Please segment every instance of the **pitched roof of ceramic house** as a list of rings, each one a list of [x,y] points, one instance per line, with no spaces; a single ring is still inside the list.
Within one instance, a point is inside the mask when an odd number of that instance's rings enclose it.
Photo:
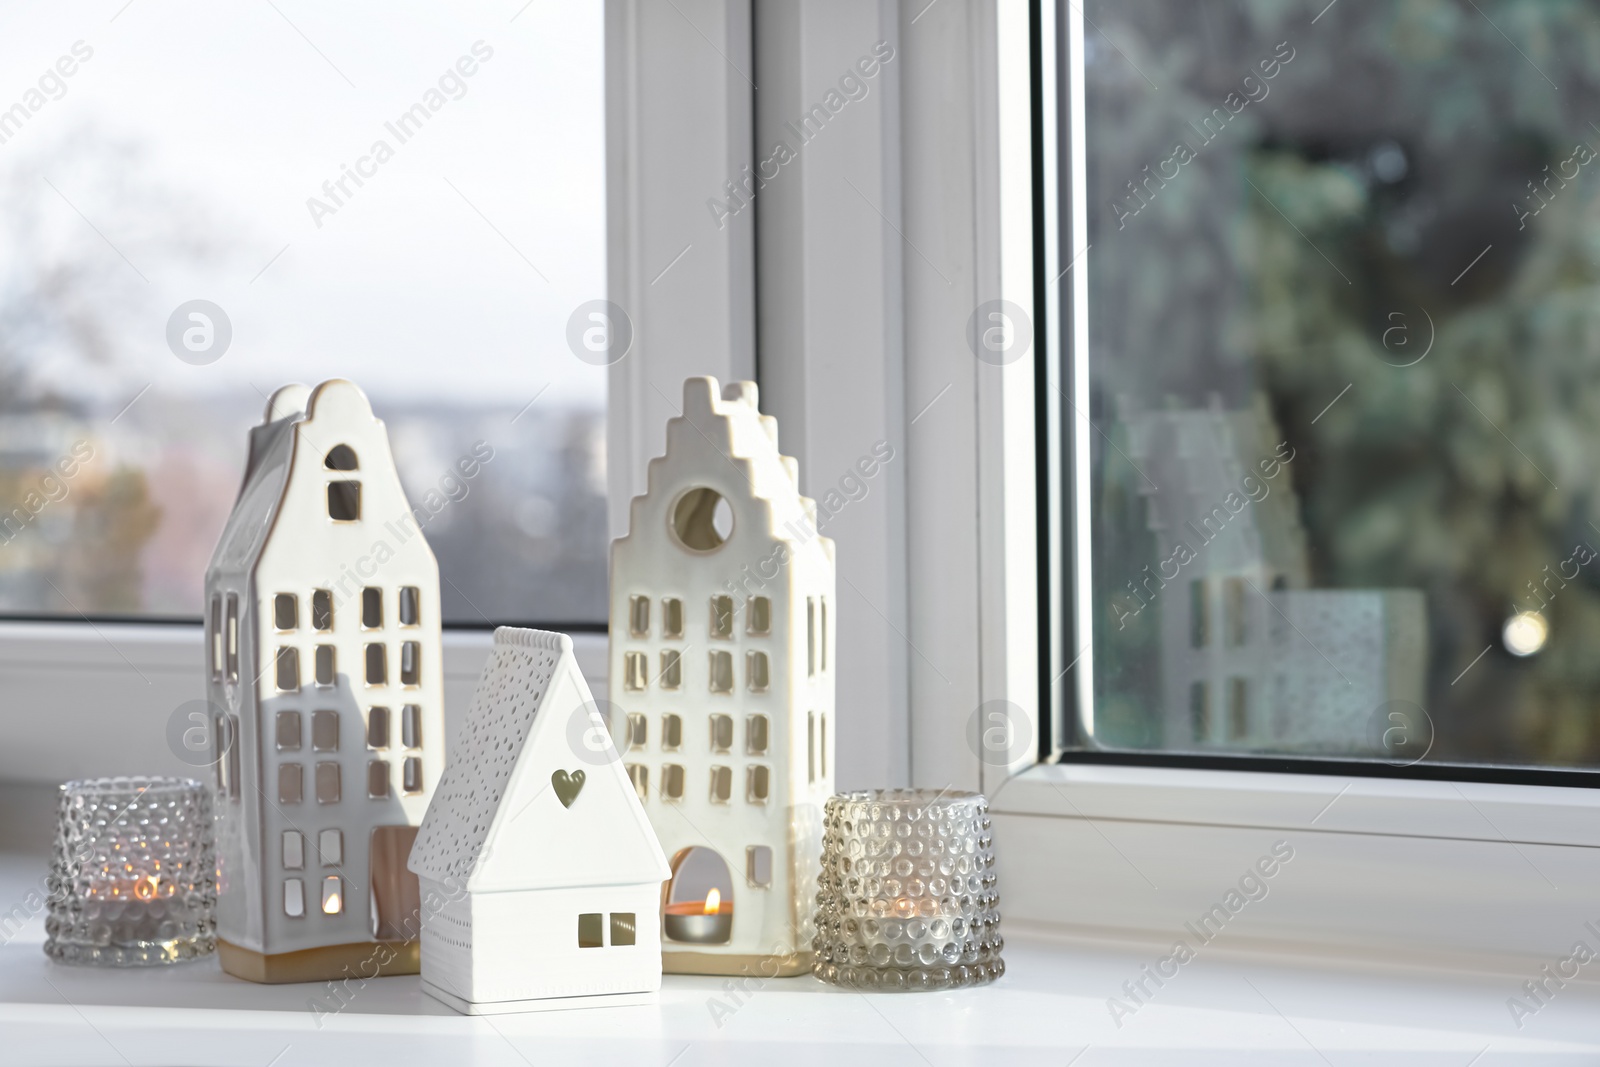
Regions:
[[[794,540],[788,527],[816,529],[816,501],[799,493],[797,460],[779,453],[776,418],[759,413],[757,384],[749,381],[733,382],[722,388],[714,377],[693,377],[684,381],[682,414],[667,421],[666,453],[649,461],[646,494],[634,499],[635,510],[645,498],[668,491],[664,483],[678,457],[686,453],[714,465],[727,465],[752,498],[770,506],[772,532],[781,539]],[[825,537],[811,537],[829,554],[833,554],[833,542]]]
[[[351,411],[364,414],[380,426],[361,387],[348,380],[334,377],[312,388],[296,383],[279,387],[268,401],[262,423],[251,428],[245,473],[241,488],[208,567],[208,572],[238,572],[252,568],[266,546],[285,499],[300,425],[316,421],[320,401],[336,408],[344,406],[346,418]]]
[[[545,631],[500,627],[465,721],[450,739],[448,764],[420,829],[407,866],[414,872],[436,881],[452,881],[474,892],[636,884],[667,880],[671,871],[573,656],[570,636]],[[566,805],[553,778],[558,774],[582,778],[582,785]],[[595,739],[604,742],[603,752],[588,747]]]
[[[268,401],[263,422],[250,430],[247,466],[239,493],[214,552],[208,570],[239,571],[251,566],[262,550],[275,521],[288,479],[295,440],[294,426],[303,416],[312,391],[300,383],[280,387]]]

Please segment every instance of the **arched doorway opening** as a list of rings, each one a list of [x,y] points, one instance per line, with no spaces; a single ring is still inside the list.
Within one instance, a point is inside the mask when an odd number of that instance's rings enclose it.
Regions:
[[[673,876],[668,884],[663,919],[663,934],[671,941],[698,944],[725,944],[731,939],[734,899],[733,881],[727,864],[715,850],[701,846],[693,846],[677,852],[672,861]]]

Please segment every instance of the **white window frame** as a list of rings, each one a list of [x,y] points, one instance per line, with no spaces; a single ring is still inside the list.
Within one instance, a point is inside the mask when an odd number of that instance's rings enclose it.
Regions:
[[[1572,944],[1584,920],[1582,895],[1600,880],[1600,791],[1576,787],[1078,763],[1041,763],[1031,751],[1010,766],[981,768],[996,814],[996,833],[1028,856],[1027,875],[1006,887],[1013,913],[1103,933],[1172,934],[1216,901],[1273,841],[1290,840],[1297,848],[1300,867],[1289,868],[1270,912],[1255,919],[1246,939],[1277,946],[1517,967]],[[1087,280],[1094,254],[1084,246],[1087,216],[1084,174],[1083,12],[1077,3],[1047,1],[1038,5],[1042,51],[1044,167],[1047,188],[1065,171],[1065,204],[1047,195],[1043,275],[1063,281],[1046,289],[1045,321],[1051,324],[1041,354],[1049,366],[1074,368],[1047,397],[1050,462],[1059,462],[1067,434],[1078,457],[1089,453],[1087,360],[1061,357],[1087,351]],[[1001,174],[1019,169],[1032,150],[1012,117],[1028,105],[1014,73],[1026,48],[1026,15],[1002,0],[997,18],[1002,62],[996,93]],[[1033,454],[1010,440],[1024,405],[1008,410],[1003,397],[980,407],[979,448],[990,457],[981,478],[1004,493],[1032,491]],[[1088,571],[1087,518],[1087,478],[1079,477],[1069,500],[1052,502],[1049,557]],[[1092,691],[1092,646],[1049,645],[1047,676],[1055,682],[1038,714],[1060,723],[1068,684],[1085,700]],[[1026,690],[1025,652],[1008,644],[985,652],[984,699],[1009,699]],[[1015,583],[990,583],[983,616],[985,631],[1021,624],[1033,593]],[[1034,524],[1000,525],[1022,509],[981,508],[986,545],[1004,545],[1008,557],[1026,556]],[[1055,597],[1051,612],[1052,632],[1091,633],[1087,596],[1064,606]],[[1003,181],[1002,239],[1022,240],[1029,227],[1006,221],[1020,183]],[[1057,115],[1056,77],[1065,76],[1068,114]],[[1019,283],[1006,295],[1024,307]],[[1060,470],[1051,470],[1046,484],[1061,486]],[[1061,590],[1059,573],[1043,579]]]
[[[742,137],[752,80],[762,85],[750,149],[763,148],[876,39],[897,49],[873,93],[851,107],[755,198],[754,221],[754,312],[732,315],[730,336],[755,321],[763,408],[780,416],[785,451],[800,459],[803,489],[817,497],[866,441],[883,435],[904,459],[860,510],[837,519],[840,569],[838,779],[841,789],[900,784],[984,789],[992,800],[1009,916],[1091,931],[1165,937],[1213,903],[1278,838],[1299,848],[1294,884],[1241,940],[1372,952],[1528,959],[1569,945],[1582,916],[1545,905],[1555,889],[1600,882],[1600,831],[1591,815],[1600,795],[1587,789],[1173,768],[1041,763],[1030,748],[1003,767],[979,759],[976,712],[987,701],[1011,701],[1038,736],[1040,707],[1039,574],[1032,359],[997,367],[979,363],[966,345],[966,319],[980,302],[1003,297],[1034,315],[1029,5],[1021,0],[947,0],[934,4],[871,0],[819,11],[805,5],[702,0],[656,11],[612,0],[633,49],[664,41],[649,105],[667,111],[692,105],[671,87],[701,62],[722,74],[723,112],[694,99],[715,146]],[[741,164],[705,173],[705,145],[655,145],[649,174],[671,165],[709,178],[700,188],[657,198],[631,224],[672,232]],[[641,323],[641,375],[746,372],[736,355]],[[1066,300],[1081,309],[1091,253],[1054,251],[1046,278],[1064,272]],[[1061,29],[1081,102],[1082,14],[1068,0]],[[1052,391],[1045,404],[1059,413],[1048,429],[1087,443],[1089,425]],[[1068,166],[1083,153],[1081,103],[1069,118]],[[704,318],[714,319],[727,274],[711,273]],[[1084,232],[1082,181],[1066,206],[1075,232]],[[1059,354],[1060,332],[1048,329],[1032,358]],[[1061,649],[1050,648],[1049,677],[1069,684]],[[1059,291],[1047,287],[1046,324],[1062,322]],[[1056,33],[1054,4],[1039,13],[1048,40]],[[1088,333],[1080,316],[1069,340],[1081,348]],[[1054,128],[1054,97],[1043,93],[1046,124]],[[657,241],[667,255],[689,238]],[[1059,383],[1074,398],[1088,383]],[[628,52],[629,70],[648,69]]]

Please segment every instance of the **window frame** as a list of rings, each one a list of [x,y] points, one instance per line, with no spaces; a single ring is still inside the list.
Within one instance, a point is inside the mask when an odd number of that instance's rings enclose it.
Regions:
[[[1600,796],[1587,772],[1452,766],[1409,771],[1363,761],[1130,754],[1062,754],[1052,742],[1064,724],[1067,684],[1091,694],[1092,680],[1072,636],[1082,632],[1089,608],[1059,576],[1060,560],[1087,571],[1087,544],[1072,542],[1071,530],[1090,504],[1081,480],[1071,492],[1060,468],[1065,434],[1084,456],[1092,427],[1063,400],[1086,412],[1087,363],[1061,356],[1087,352],[1087,272],[1094,254],[1072,235],[1087,233],[1083,167],[1083,12],[1072,0],[1031,0],[1027,16],[1002,3],[997,18],[1003,71],[1031,52],[1034,77],[1027,89],[1003,76],[996,85],[1000,166],[1015,168],[1032,152],[1037,227],[1018,220],[1000,230],[1012,240],[1035,238],[1036,361],[1037,417],[1042,425],[1031,456],[1007,449],[1010,416],[999,403],[980,404],[979,447],[1001,454],[981,474],[1011,492],[1025,465],[1047,507],[1032,530],[1042,582],[1034,593],[1038,663],[1032,706],[1038,745],[1008,766],[979,768],[995,814],[996,835],[1030,856],[1006,888],[1012,913],[1093,933],[1168,936],[1227,888],[1260,850],[1279,837],[1299,845],[1305,876],[1250,937],[1258,947],[1304,947],[1377,955],[1513,967],[1570,940],[1579,919],[1551,905],[1554,888],[1600,882],[1600,836],[1591,827]],[[1019,623],[1027,597],[991,587],[983,615],[986,630]],[[1005,649],[986,659],[985,698],[998,700],[1023,691],[1005,670],[1019,650]],[[993,508],[978,512],[990,543],[1021,553],[1029,530],[1002,527]],[[1035,118],[1027,139],[1006,126],[1004,115],[1031,104]],[[1047,375],[1051,366],[1074,369],[1064,396]],[[1060,201],[1044,194],[1065,173],[1067,192]],[[1058,111],[1058,78],[1069,88],[1064,115]],[[1020,281],[1007,296],[1026,307]]]
[[[1048,637],[1063,628],[1039,607],[1054,509],[1039,506],[1038,427],[1061,415],[1060,393],[1036,387],[1035,368],[1061,319],[1060,293],[1044,285],[1034,254],[1057,206],[1040,197],[1033,163],[1047,158],[1033,114],[1054,122],[1054,102],[1038,91],[1032,60],[1045,72],[1055,57],[1039,43],[1061,32],[1081,65],[1083,29],[1076,7],[1016,0],[902,6],[885,0],[811,19],[803,7],[762,12],[752,31],[762,101],[791,115],[872,32],[892,42],[902,59],[861,118],[874,136],[851,142],[848,172],[819,140],[757,199],[757,321],[784,329],[761,337],[763,407],[779,416],[785,449],[800,461],[802,488],[814,495],[863,427],[886,427],[905,459],[872,522],[841,537],[840,689],[860,711],[839,721],[839,788],[893,785],[982,789],[990,798],[1011,917],[1108,935],[1167,936],[1224,890],[1279,835],[1301,845],[1303,881],[1255,935],[1275,945],[1341,946],[1382,955],[1421,951],[1478,960],[1569,941],[1569,917],[1533,904],[1551,891],[1520,854],[1561,856],[1560,878],[1600,884],[1600,853],[1587,816],[1599,797],[1593,790],[1497,783],[1348,778],[1236,769],[1052,763],[1032,744],[1001,766],[979,758],[976,712],[989,701],[1009,701],[1039,738],[1044,695],[1069,666]],[[964,339],[968,312],[998,296],[1046,327],[1029,358],[999,367],[978,364]],[[729,47],[723,74],[746,58],[736,37],[717,36],[740,19],[740,6],[703,0],[664,14]],[[878,206],[887,240],[831,206],[846,175],[864,190],[890,189]],[[831,316],[872,341],[851,347],[851,389],[840,393],[824,320]],[[826,307],[807,288],[813,259],[833,270]],[[896,577],[872,588],[856,580],[870,563]],[[1049,273],[1068,279],[1067,300],[1080,272],[1061,263]],[[889,645],[868,648],[871,631],[889,634]],[[874,603],[861,592],[895,590]],[[1081,182],[1074,210],[1082,232]],[[1085,340],[1081,317],[1070,342]]]

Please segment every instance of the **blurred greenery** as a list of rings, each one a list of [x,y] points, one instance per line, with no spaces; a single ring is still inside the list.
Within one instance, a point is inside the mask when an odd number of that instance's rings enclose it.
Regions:
[[[1504,649],[1500,628],[1514,612],[1540,606],[1528,588],[1586,544],[1600,547],[1595,456],[1600,454],[1600,125],[1600,5],[1574,0],[1404,0],[1383,3],[1259,0],[1085,0],[1089,39],[1086,57],[1092,418],[1121,445],[1129,413],[1175,407],[1243,409],[1263,393],[1279,431],[1298,451],[1290,473],[1308,535],[1312,586],[1341,589],[1421,589],[1427,596],[1426,706],[1438,732],[1430,760],[1575,765],[1600,764],[1600,558],[1546,598],[1549,642],[1522,659]],[[1148,624],[1118,632],[1102,625],[1095,658],[1099,741],[1115,745],[1160,745],[1159,634]],[[1094,471],[1096,601],[1156,558],[1131,462],[1096,436]],[[1229,93],[1255,97],[1206,141],[1201,123],[1217,109],[1230,116]],[[1284,43],[1294,55],[1267,81],[1259,65]],[[1182,140],[1195,154],[1176,174],[1162,166]]]

